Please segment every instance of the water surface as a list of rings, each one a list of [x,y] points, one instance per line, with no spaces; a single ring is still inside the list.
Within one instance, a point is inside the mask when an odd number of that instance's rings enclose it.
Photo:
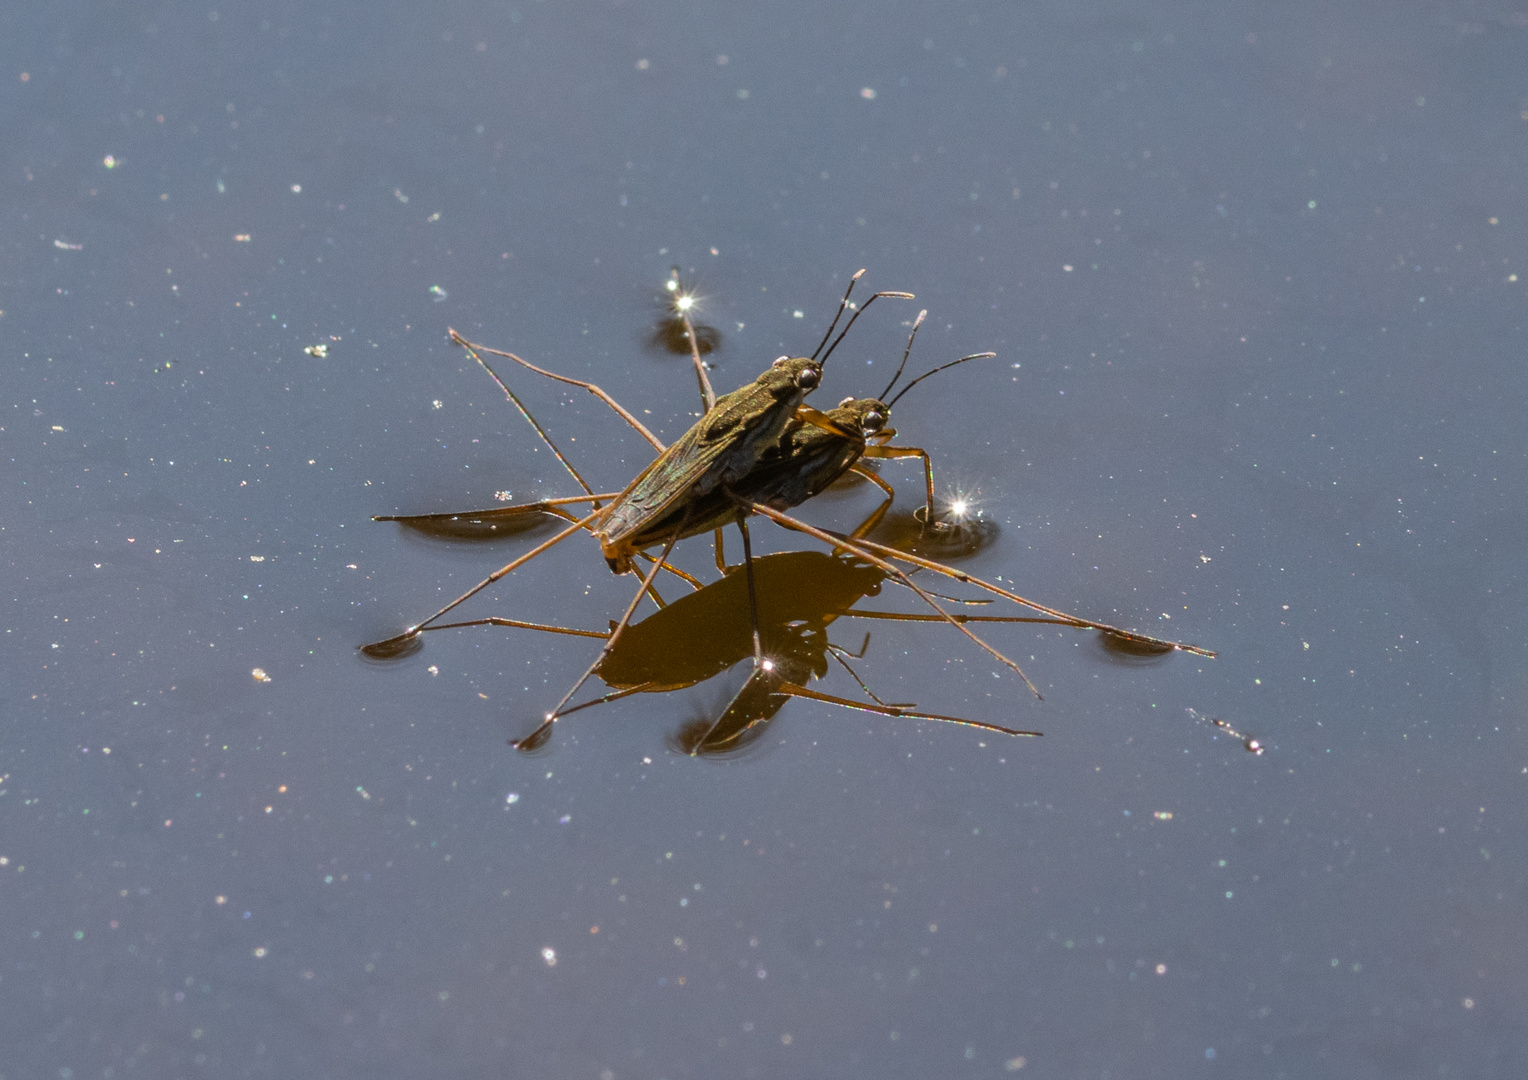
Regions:
[[[1402,4],[1375,11],[1237,4],[594,5],[55,5],[0,13],[3,403],[6,735],[0,755],[0,1024],[9,1076],[1000,1076],[1517,1077],[1527,1068],[1524,887],[1523,346],[1527,17],[1509,6]],[[741,754],[689,758],[679,733],[726,702],[741,673],[572,716],[537,756],[509,749],[593,659],[596,642],[499,628],[440,632],[412,657],[378,666],[355,651],[423,617],[547,532],[481,543],[419,536],[369,519],[578,492],[446,327],[603,386],[667,441],[689,425],[697,398],[687,365],[649,341],[672,265],[698,286],[722,389],[816,343],[851,273],[919,298],[876,305],[829,365],[822,399],[879,392],[921,307],[916,369],[988,348],[1001,355],[933,378],[897,406],[900,439],[931,452],[942,492],[976,501],[993,534],[958,565],[1054,606],[1219,649],[1219,659],[1120,657],[1087,634],[1028,625],[991,630],[1046,700],[946,626],[832,620],[826,638],[865,655],[853,667],[883,699],[1046,733],[1025,741],[792,700]],[[577,537],[478,598],[473,612],[603,630],[632,594]],[[652,453],[595,398],[516,374],[527,402],[596,487],[620,488]],[[849,527],[876,505],[864,484],[804,509],[816,524]],[[891,462],[900,513],[918,502],[916,464]],[[760,553],[812,546],[759,523]],[[713,577],[711,551],[691,540],[679,564]],[[860,695],[842,668],[826,663],[825,693]],[[890,585],[860,605],[914,611]],[[1262,741],[1260,757],[1208,717]]]

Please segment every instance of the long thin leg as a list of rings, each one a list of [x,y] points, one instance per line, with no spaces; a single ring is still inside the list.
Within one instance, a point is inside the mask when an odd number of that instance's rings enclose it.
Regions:
[[[708,412],[715,406],[716,398],[699,351],[699,342],[689,311],[693,303],[693,295],[683,287],[678,265],[671,268],[671,276],[665,287],[673,294],[673,308],[683,327],[685,338],[689,345],[693,368],[696,375],[704,411]]]
[[[698,338],[687,309],[681,309],[680,313],[687,340],[690,346],[692,363],[699,383],[704,412],[708,412],[716,405],[716,396],[708,378],[705,365],[700,355]],[[714,543],[716,566],[724,575],[728,569],[725,562],[723,543],[723,529],[719,527],[714,530]]]
[[[420,633],[480,626],[516,628],[604,640],[610,636],[609,631],[595,631],[491,616],[477,619],[435,624],[420,629]],[[841,613],[839,617],[894,621],[927,622],[944,622],[939,616],[926,614],[868,611],[851,609]],[[1069,621],[1040,617],[1006,616],[974,616],[951,614],[957,622],[1024,623],[1073,626]],[[838,646],[829,646],[831,651],[861,658],[864,653],[850,653]],[[875,700],[880,700],[867,689],[867,693]],[[563,716],[575,710],[563,710]]]
[[[791,529],[803,532],[836,547],[841,547],[858,557],[876,566],[908,587],[933,608],[946,621],[996,659],[1015,672],[1036,697],[1043,700],[1043,696],[1018,665],[968,629],[941,607],[936,600],[914,582],[908,574],[884,559],[872,554],[867,548],[865,541],[852,541],[842,534],[832,534],[759,503],[745,502],[745,507],[764,515]]]
[[[464,628],[480,626],[491,626],[513,628],[520,628],[565,635],[603,639],[609,638],[608,632],[592,631],[546,624],[541,624],[498,617],[487,617],[478,619],[432,625],[421,629],[421,633],[457,628]]]
[[[744,565],[748,595],[753,654],[753,668],[750,676],[733,700],[737,699],[758,674],[773,671],[773,664],[764,658],[762,650],[754,567],[751,551],[751,540],[746,521],[747,512],[740,506],[737,517],[737,524],[741,534],[744,552]],[[707,742],[726,716],[731,706],[721,710],[702,736],[695,743],[694,755]],[[717,549],[720,554],[720,530],[718,530]]]
[[[561,518],[571,523],[581,520],[560,507],[569,504],[613,499],[615,494],[594,494],[583,496],[565,497],[508,507],[501,507],[476,511],[450,512],[419,515],[375,515],[373,521],[394,521],[409,526],[425,526],[437,523],[445,523],[462,519],[489,521],[499,518],[511,518],[540,513]],[[682,579],[696,591],[704,586],[697,578],[670,564],[665,564],[664,571]],[[652,562],[652,557],[639,552],[638,556]],[[659,606],[664,606],[652,593]]]
[[[659,558],[643,579],[642,584],[609,636],[596,659],[550,712],[546,716],[542,724],[529,735],[513,743],[516,748],[533,749],[544,742],[563,708],[604,661],[621,637],[642,597],[647,591],[683,531],[684,518],[668,540]]]
[[[448,512],[412,515],[373,515],[372,521],[395,521],[407,524],[449,521],[453,519],[468,518],[484,519],[509,518],[536,513],[544,513],[561,517],[570,521],[577,519],[554,508],[577,503],[594,503],[597,509],[598,502],[615,498],[619,493],[596,494],[592,492],[588,495],[554,498],[523,504],[457,512]]]
[[[738,532],[743,533],[743,571],[749,583],[749,627],[753,632],[753,675],[749,675],[749,682],[760,672],[771,672],[775,666],[764,658],[764,644],[759,637],[759,606],[758,591],[753,584],[753,543],[749,538],[749,516],[741,505],[738,509]],[[698,753],[727,714],[727,709],[723,709],[695,743],[694,753]],[[721,552],[721,530],[717,529],[717,552]],[[740,688],[738,695],[744,694]]]
[[[763,667],[764,661],[762,651],[754,568],[751,552],[751,542],[746,520],[746,515],[741,509],[736,520],[741,534],[744,552],[744,563],[750,613],[754,665],[756,669]]]
[[[925,525],[934,524],[934,485],[931,461],[926,451],[920,448],[907,446],[892,446],[876,445],[867,447],[863,453],[862,457],[881,459],[890,459],[912,457],[920,457],[924,466],[926,493]]]
[[[861,647],[859,651],[855,652],[841,646],[832,645],[832,643],[828,643],[827,647],[831,650],[835,651],[840,654],[858,659],[863,659],[868,651],[869,643],[871,639],[871,634],[867,631],[864,635]],[[870,695],[873,699],[875,695]]]
[[[1069,614],[1043,605],[952,567],[864,539],[854,542],[867,551],[881,552],[890,558],[920,566],[993,593],[1075,627],[1095,629],[1126,640],[1148,645],[1178,650],[1209,658],[1215,658],[1216,652],[1190,644],[1181,643],[1138,633]]]
[[[855,539],[868,535],[879,525],[892,505],[895,493],[889,484],[872,470],[862,468],[856,464],[851,470],[868,479],[882,489],[886,497],[870,515],[854,529],[850,536]]]
[[[559,714],[559,719],[564,718],[574,713],[647,691],[652,688],[655,684],[649,681],[621,689],[587,701],[569,707]],[[518,748],[523,744],[528,743],[533,736],[529,736],[525,739],[513,744]]]
[[[846,651],[829,643],[826,651],[851,677],[866,695],[879,706],[890,708],[903,708],[912,709],[917,707],[914,703],[888,703],[879,698],[869,687],[848,662],[845,655]],[[869,635],[866,634],[866,646],[868,646]],[[857,658],[862,658],[863,652]]]
[[[594,494],[593,490],[577,470],[556,445],[548,434],[519,398],[496,372],[482,358],[473,346],[469,345],[452,330],[452,339],[464,347],[468,353],[490,376],[550,449],[554,455],[581,487],[590,495]],[[595,509],[600,505],[596,500]]]
[[[732,570],[725,561],[724,546],[724,530],[719,527],[714,530],[714,546],[716,566],[719,572],[725,575]]]
[[[670,563],[665,563],[663,567],[664,571],[677,577],[689,584],[693,591],[698,591],[705,586],[700,580]],[[637,556],[651,563],[656,560],[644,552],[638,552]]]
[[[960,716],[948,716],[935,712],[920,712],[912,707],[871,704],[822,692],[780,678],[768,671],[754,671],[721,713],[722,719],[741,701],[756,681],[769,684],[769,693],[781,697],[803,698],[849,709],[895,718],[928,719],[1007,735],[1039,736],[1042,732],[1027,732]],[[691,746],[691,758],[697,758],[721,722],[720,718]],[[765,723],[770,716],[758,716],[731,735],[727,741],[736,742],[755,724]],[[715,751],[721,747],[710,747]]]
[[[661,452],[666,447],[646,427],[612,397],[595,384],[555,373],[539,367],[509,352],[471,343],[453,329],[448,328],[448,332],[454,342],[465,347],[510,359],[537,373],[563,383],[577,386],[586,390],[602,400],[626,421],[656,449]]]
[[[403,633],[394,637],[363,646],[362,651],[374,655],[385,655],[396,652],[417,636],[419,632],[440,617],[474,595],[563,540],[588,526],[601,513],[597,511],[561,531],[551,538],[508,563],[428,618],[409,628]]]
[[[1074,620],[1040,616],[981,616],[951,613],[950,618],[962,624],[977,623],[1010,623],[1052,625],[1078,628]],[[864,610],[851,608],[840,613],[838,617],[893,621],[926,622],[943,622],[948,621],[938,615]],[[936,593],[930,594],[945,600],[952,599]]]
[[[839,705],[846,708],[893,717],[934,720],[1015,736],[1040,737],[1043,733],[1036,731],[1013,729],[995,724],[889,706],[877,706],[812,690],[801,685],[782,681],[777,685],[780,692],[803,698]]]
[[[697,378],[704,410],[708,412],[715,406],[716,396],[706,372],[706,368],[699,351],[698,340],[694,326],[687,309],[680,312],[686,337],[689,342],[692,362]]]

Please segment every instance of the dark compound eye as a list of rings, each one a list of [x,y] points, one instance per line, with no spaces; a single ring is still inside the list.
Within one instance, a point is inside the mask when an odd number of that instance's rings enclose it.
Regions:
[[[880,431],[885,424],[887,419],[886,414],[872,410],[865,414],[862,423],[863,430],[868,434],[874,434]]]
[[[814,366],[803,369],[795,378],[796,385],[803,390],[812,390],[819,384],[821,375],[820,369]]]

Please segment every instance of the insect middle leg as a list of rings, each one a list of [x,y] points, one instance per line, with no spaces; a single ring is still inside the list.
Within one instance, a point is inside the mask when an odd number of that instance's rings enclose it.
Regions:
[[[420,632],[442,616],[479,592],[575,533],[588,527],[600,515],[597,511],[575,522],[552,537],[499,569],[457,598],[420,623],[408,628],[404,633],[360,647],[362,652],[377,659],[385,659],[402,654],[417,638]]]

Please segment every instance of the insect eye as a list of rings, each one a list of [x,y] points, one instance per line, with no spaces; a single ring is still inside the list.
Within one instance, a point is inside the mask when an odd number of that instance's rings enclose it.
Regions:
[[[777,368],[784,364],[790,357],[782,355],[774,360],[772,363],[772,368]]]
[[[844,398],[837,407],[841,409],[853,404],[855,400],[852,396]]]
[[[819,384],[821,375],[820,369],[813,367],[807,367],[797,375],[795,381],[797,386],[804,390],[811,390]]]
[[[873,410],[866,413],[862,422],[863,429],[866,433],[873,434],[879,432],[886,422],[886,416],[882,413]]]

